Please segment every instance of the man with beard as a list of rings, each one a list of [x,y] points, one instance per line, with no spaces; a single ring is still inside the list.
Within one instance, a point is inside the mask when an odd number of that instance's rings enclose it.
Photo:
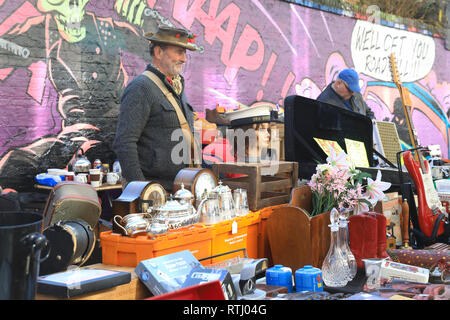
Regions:
[[[122,176],[126,182],[135,181],[156,181],[163,185],[166,190],[172,190],[174,177],[183,168],[192,164],[194,120],[193,108],[188,104],[184,89],[184,78],[180,75],[183,66],[186,61],[186,49],[196,51],[194,44],[194,37],[182,29],[160,26],[155,34],[146,33],[146,37],[150,42],[150,54],[152,58],[152,63],[148,65],[145,72],[132,80],[125,89],[122,96],[117,128],[113,148],[121,164]],[[180,138],[182,138],[182,158],[181,162],[179,155]]]

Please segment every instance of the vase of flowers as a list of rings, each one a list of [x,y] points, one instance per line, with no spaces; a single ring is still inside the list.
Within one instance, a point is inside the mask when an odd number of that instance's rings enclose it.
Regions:
[[[362,212],[366,212],[375,206],[378,201],[384,197],[384,191],[390,188],[391,183],[381,181],[381,173],[379,170],[375,180],[371,179],[371,175],[356,169],[354,165],[349,161],[347,155],[343,151],[338,155],[332,147],[330,147],[330,155],[327,159],[327,163],[317,165],[316,173],[311,178],[309,183],[312,193],[312,201],[310,215],[313,216],[324,212],[328,212],[333,208],[350,213],[356,214]]]
[[[275,208],[267,220],[267,231],[273,263],[287,266],[294,270],[309,264],[321,268],[330,246],[330,212],[333,207],[339,210],[340,214],[343,218],[355,213],[367,211],[376,204],[378,200],[384,196],[383,192],[390,187],[390,183],[382,182],[380,172],[375,180],[371,179],[369,174],[363,173],[358,170],[348,161],[345,152],[338,155],[333,149],[327,160],[327,164],[317,164],[317,171],[308,184],[301,185],[292,189],[289,205]]]

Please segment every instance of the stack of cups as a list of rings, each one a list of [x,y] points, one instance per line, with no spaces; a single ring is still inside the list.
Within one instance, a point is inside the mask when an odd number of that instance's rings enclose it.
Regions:
[[[65,181],[74,181],[75,174],[73,173],[75,172],[67,172],[65,175]]]
[[[74,177],[74,181],[81,183],[88,183],[88,178],[86,173],[79,173]]]
[[[89,176],[90,182],[93,187],[100,187],[101,185],[101,170],[99,169],[89,169]]]

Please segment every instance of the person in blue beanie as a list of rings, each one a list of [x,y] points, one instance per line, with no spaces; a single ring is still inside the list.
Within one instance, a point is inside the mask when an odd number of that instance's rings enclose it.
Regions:
[[[352,69],[344,69],[338,74],[337,80],[328,85],[322,93],[318,96],[316,100],[327,103],[365,115],[372,119],[374,118],[374,114],[367,104],[365,102],[360,92],[359,79],[358,73]]]

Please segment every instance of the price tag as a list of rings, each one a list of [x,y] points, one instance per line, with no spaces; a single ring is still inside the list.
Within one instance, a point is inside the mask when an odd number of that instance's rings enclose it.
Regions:
[[[232,231],[231,229],[232,234],[236,234],[238,231],[238,223],[235,221],[233,221],[232,226]]]

